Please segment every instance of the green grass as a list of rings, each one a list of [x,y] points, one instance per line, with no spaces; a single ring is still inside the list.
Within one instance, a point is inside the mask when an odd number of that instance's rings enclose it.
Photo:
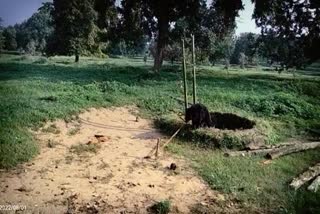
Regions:
[[[169,200],[166,200],[158,202],[157,203],[153,205],[150,209],[150,212],[156,214],[168,214],[170,211],[171,206],[171,202]]]
[[[130,105],[134,104],[138,106],[144,116],[157,119],[183,111],[183,96],[182,77],[180,67],[165,65],[161,73],[152,75],[152,64],[143,65],[143,59],[115,59],[81,58],[79,64],[74,64],[72,57],[55,57],[47,59],[41,57],[2,55],[0,61],[0,168],[9,168],[34,157],[38,151],[37,144],[29,129],[38,129],[46,122],[60,118],[68,120],[74,115],[87,108]],[[233,68],[228,73],[219,67],[200,66],[198,70],[198,99],[212,111],[231,112],[257,121],[257,129],[266,136],[266,143],[277,143],[288,138],[311,138],[310,128],[320,130],[320,77],[299,73],[294,76],[288,73],[280,74],[253,69],[244,71]],[[204,138],[194,137],[191,144],[190,139],[181,137],[184,141],[172,145],[171,150],[192,159],[195,168],[213,188],[234,195],[249,206],[256,205],[268,210],[285,211],[299,210],[306,207],[308,202],[311,208],[318,207],[315,198],[320,200],[318,195],[312,196],[304,191],[295,193],[288,189],[287,182],[306,168],[320,159],[318,150],[288,156],[280,159],[269,165],[259,165],[259,159],[251,158],[224,158],[220,152],[198,146],[205,142]],[[228,134],[222,137],[225,147],[243,142]],[[189,95],[193,89],[189,86]],[[52,127],[47,131],[55,131]]]
[[[174,153],[188,157],[192,162],[193,166],[208,183],[213,189],[227,193],[241,202],[250,206],[254,205],[267,212],[275,212],[292,213],[296,210],[311,208],[320,207],[320,193],[314,194],[303,191],[297,193],[293,190],[289,188],[288,183],[292,180],[294,176],[299,174],[319,161],[319,157],[320,149],[303,153],[294,154],[273,161],[269,164],[263,164],[263,159],[257,157],[253,158],[243,157],[224,157],[221,151],[207,150],[177,141],[170,145],[168,150]]]

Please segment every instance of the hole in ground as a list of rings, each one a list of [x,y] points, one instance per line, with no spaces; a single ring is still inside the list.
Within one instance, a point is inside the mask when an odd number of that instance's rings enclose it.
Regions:
[[[245,129],[252,129],[256,124],[255,122],[243,117],[241,117],[237,115],[229,113],[211,112],[210,113],[210,114],[212,122],[212,126],[218,129],[226,129],[230,130]]]

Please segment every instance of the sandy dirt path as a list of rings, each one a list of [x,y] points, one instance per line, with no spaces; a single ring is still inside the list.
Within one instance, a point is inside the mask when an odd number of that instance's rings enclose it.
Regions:
[[[12,170],[0,173],[0,205],[15,204],[26,205],[26,210],[20,213],[148,213],[148,207],[159,201],[170,200],[172,205],[171,213],[190,213],[193,206],[197,204],[211,204],[224,199],[223,195],[212,191],[190,168],[186,160],[164,153],[156,160],[144,158],[156,144],[158,137],[166,138],[153,128],[150,121],[136,117],[137,110],[131,107],[110,109],[90,109],[68,122],[61,120],[49,123],[35,134],[41,145],[41,152],[35,159]],[[179,167],[174,171],[169,169],[170,163],[174,163]],[[94,135],[104,135],[96,137]]]

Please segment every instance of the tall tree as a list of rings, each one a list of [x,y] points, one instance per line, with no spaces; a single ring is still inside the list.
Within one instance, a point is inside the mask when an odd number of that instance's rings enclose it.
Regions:
[[[287,44],[290,50],[289,53],[298,52],[297,58],[305,57],[306,62],[311,62],[320,58],[320,51],[319,53],[320,45],[320,1],[318,0],[299,1],[293,0],[275,0],[271,1],[267,0],[252,0],[255,4],[255,9],[253,17],[256,19],[256,24],[262,28],[262,35],[267,36],[271,36]],[[295,60],[287,61],[289,60],[283,62],[288,67],[294,67],[292,66],[301,67],[301,60]]]
[[[235,48],[231,58],[231,63],[235,64],[239,64],[240,63],[239,59],[244,57],[242,56],[240,55],[243,54],[247,57],[248,63],[252,64],[256,56],[257,52],[257,46],[258,38],[259,36],[253,33],[243,33],[241,34],[236,39]]]
[[[37,12],[32,15],[28,20],[20,24],[14,25],[17,32],[17,38],[18,48],[25,49],[23,50],[30,49],[26,47],[34,46],[35,50],[43,53],[45,51],[46,45],[53,32],[53,20],[51,15],[53,8],[53,4],[49,2],[46,2],[39,8]]]
[[[154,69],[158,72],[163,62],[164,52],[165,48],[168,43],[169,39],[170,26],[176,22],[180,19],[185,18],[188,20],[188,17],[196,16],[199,12],[204,1],[198,0],[189,0],[185,1],[177,0],[164,0],[160,1],[156,0],[123,0],[123,5],[128,5],[126,2],[130,2],[135,4],[141,9],[140,20],[144,20],[147,24],[147,27],[152,28],[155,22],[156,30],[155,35],[157,39],[156,42],[156,50],[154,64]],[[217,9],[222,16],[221,20],[222,26],[228,28],[230,25],[230,23],[234,23],[235,18],[237,15],[239,10],[242,9],[242,4],[241,0],[214,0],[211,7]],[[128,6],[129,11],[130,7]]]
[[[4,49],[4,45],[5,39],[3,35],[3,28],[2,23],[2,19],[0,16],[0,52]]]
[[[58,54],[75,55],[75,61],[78,62],[79,60],[79,56],[86,53],[92,53],[98,50],[97,43],[97,26],[96,28],[97,15],[94,9],[94,0],[88,0],[85,1],[81,0],[70,0],[66,1],[62,0],[54,0],[53,3],[54,6],[53,15],[54,24],[55,28],[53,36],[53,42],[49,46],[49,50],[51,54]]]
[[[258,46],[259,55],[267,59],[269,64],[271,65],[275,63],[280,66],[280,70],[287,69],[291,67],[301,67],[307,64],[307,60],[304,55],[303,51],[301,51],[299,46],[294,42],[288,42],[286,38],[278,37],[270,33],[266,35],[261,35],[258,40],[259,45]]]
[[[17,48],[16,35],[16,31],[14,27],[10,26],[8,27],[6,27],[3,32],[4,42],[4,48],[7,50],[16,50]]]

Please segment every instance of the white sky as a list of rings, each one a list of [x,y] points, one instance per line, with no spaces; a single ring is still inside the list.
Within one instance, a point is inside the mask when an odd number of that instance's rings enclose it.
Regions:
[[[251,0],[243,0],[244,6],[244,10],[240,11],[239,16],[237,19],[237,25],[236,34],[238,35],[241,33],[247,32],[260,33],[260,28],[257,28],[255,22],[256,21],[252,19],[252,15],[254,11],[254,4],[252,4]]]

